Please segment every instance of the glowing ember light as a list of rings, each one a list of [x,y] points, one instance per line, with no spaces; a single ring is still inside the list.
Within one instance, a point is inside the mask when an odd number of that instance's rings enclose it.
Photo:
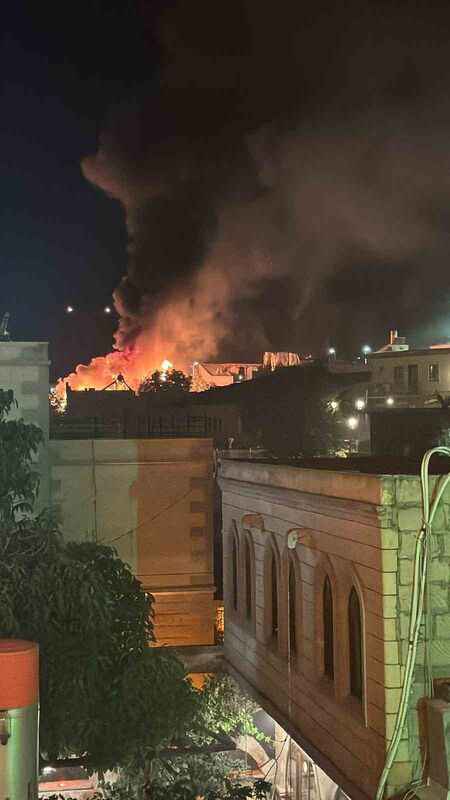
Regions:
[[[160,370],[160,375],[161,381],[165,382],[167,379],[167,375],[169,371],[173,368],[173,364],[168,360],[166,359],[162,362]]]
[[[347,424],[350,429],[355,430],[358,425],[358,419],[355,417],[349,417],[347,421]]]
[[[68,313],[72,313],[74,310],[74,308],[70,305],[69,304],[66,308],[66,312]]]
[[[358,398],[355,403],[355,407],[358,411],[362,411],[365,407],[365,402],[362,398]]]

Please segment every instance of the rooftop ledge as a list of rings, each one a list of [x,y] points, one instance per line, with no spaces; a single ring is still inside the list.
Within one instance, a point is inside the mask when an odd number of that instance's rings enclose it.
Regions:
[[[399,481],[417,484],[416,491],[419,498],[420,488],[419,482],[420,462],[402,458],[374,457],[340,458],[282,459],[237,459],[224,457],[221,463],[220,479],[224,492],[235,483],[257,484],[282,490],[293,490],[298,492],[352,500],[379,505],[389,505],[393,503]],[[440,474],[450,472],[450,459],[435,457],[431,463],[431,474]]]

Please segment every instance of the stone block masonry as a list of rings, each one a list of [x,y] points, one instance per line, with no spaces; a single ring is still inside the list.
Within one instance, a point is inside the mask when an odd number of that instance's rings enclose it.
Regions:
[[[395,724],[407,653],[415,545],[422,520],[421,488],[419,476],[373,475],[226,460],[222,463],[220,477],[223,501],[224,569],[226,625],[225,654],[230,665],[273,711],[302,747],[308,743],[318,763],[341,772],[340,786],[353,798],[373,798]],[[435,677],[450,675],[450,489],[435,518],[430,546],[430,653]],[[424,628],[418,654],[414,691],[397,758],[388,780],[388,797],[401,792],[416,775],[421,763],[420,736],[417,703],[424,693]],[[351,695],[349,680],[349,655],[348,598],[352,586],[357,588],[363,615],[363,683],[362,702]],[[297,528],[300,539],[292,554],[298,563],[297,650],[295,660],[289,653],[290,608],[287,591],[286,565],[288,561],[287,534]],[[334,677],[332,681],[324,675],[323,581],[328,575],[333,593]],[[267,549],[269,545],[276,552],[279,568],[277,641],[267,636],[267,622],[271,617],[271,582],[267,576]],[[246,581],[242,550],[247,539],[251,544],[254,574],[253,617],[246,619]],[[238,569],[238,609],[232,608],[233,580],[230,570],[232,536],[236,537],[240,551]],[[243,519],[259,519],[258,529],[243,527]]]

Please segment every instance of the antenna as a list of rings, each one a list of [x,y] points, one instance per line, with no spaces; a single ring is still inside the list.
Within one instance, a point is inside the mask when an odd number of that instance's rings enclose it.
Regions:
[[[2,320],[0,324],[0,342],[10,342],[11,338],[7,328],[10,316],[9,312],[6,312],[4,315]]]

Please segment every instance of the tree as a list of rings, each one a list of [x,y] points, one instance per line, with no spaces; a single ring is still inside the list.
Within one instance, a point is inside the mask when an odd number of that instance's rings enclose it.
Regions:
[[[123,769],[118,784],[104,786],[104,793],[107,800],[195,800],[200,797],[210,800],[239,800],[243,798],[263,798],[270,787],[266,782],[253,781],[247,774],[243,774],[245,765],[228,751],[234,749],[234,740],[244,734],[252,735],[261,741],[269,739],[253,724],[253,714],[258,708],[257,704],[244,694],[236,682],[227,674],[209,677],[197,694],[199,702],[197,715],[187,737],[178,742],[179,755],[160,751],[140,769]],[[220,740],[229,747],[221,752],[211,752]]]
[[[144,762],[148,754],[184,734],[186,725],[191,724],[197,709],[197,697],[184,677],[184,670],[178,659],[167,650],[149,647],[154,642],[152,597],[144,592],[140,584],[112,548],[88,542],[63,542],[55,521],[47,511],[33,517],[31,513],[38,482],[30,460],[42,435],[37,427],[5,419],[13,402],[12,392],[0,392],[0,472],[2,486],[0,492],[0,636],[27,639],[38,642],[40,647],[40,738],[41,752],[48,761],[76,755],[79,762],[91,769],[106,770],[121,764]]]
[[[156,371],[149,377],[144,380],[140,385],[138,389],[138,394],[143,394],[150,393],[156,396],[176,397],[184,393],[189,391],[192,382],[192,378],[186,375],[181,371],[173,369],[161,370]]]
[[[262,444],[272,454],[279,457],[294,456],[311,457],[331,453],[336,445],[338,431],[335,417],[330,407],[329,401],[333,395],[332,383],[326,370],[319,365],[312,364],[307,366],[279,368],[266,379],[266,390],[261,393],[261,399],[255,398],[255,414],[260,424]]]

